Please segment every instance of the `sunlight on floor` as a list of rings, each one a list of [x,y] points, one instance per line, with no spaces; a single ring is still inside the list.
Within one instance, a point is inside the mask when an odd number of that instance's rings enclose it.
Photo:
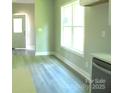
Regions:
[[[13,70],[12,68],[13,74],[12,73],[13,92],[11,93],[88,93],[88,85],[84,83],[85,82],[73,73],[67,68],[62,64],[60,60],[53,56],[19,56],[13,55]]]

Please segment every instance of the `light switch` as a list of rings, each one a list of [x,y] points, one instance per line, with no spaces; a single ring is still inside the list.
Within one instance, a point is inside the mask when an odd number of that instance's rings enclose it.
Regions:
[[[38,28],[38,32],[42,32],[42,28]]]

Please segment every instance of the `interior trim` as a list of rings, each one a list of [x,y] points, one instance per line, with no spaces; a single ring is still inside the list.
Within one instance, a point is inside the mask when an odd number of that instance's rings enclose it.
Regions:
[[[89,83],[91,83],[91,78],[89,74],[82,70],[77,66],[68,60],[68,59],[57,53],[54,53],[55,56],[63,62],[74,70],[78,73],[83,77],[88,80]]]
[[[41,56],[46,55],[54,55],[54,52],[48,52],[50,51],[46,52],[37,52],[36,51],[35,56],[43,55]]]

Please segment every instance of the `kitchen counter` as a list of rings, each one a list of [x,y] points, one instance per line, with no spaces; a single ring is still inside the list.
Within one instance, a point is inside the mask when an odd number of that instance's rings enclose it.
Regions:
[[[93,53],[91,54],[94,58],[95,57],[108,63],[111,64],[111,54],[99,53]]]

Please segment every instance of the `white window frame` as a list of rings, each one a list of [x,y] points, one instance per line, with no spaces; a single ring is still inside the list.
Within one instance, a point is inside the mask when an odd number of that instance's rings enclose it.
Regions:
[[[82,56],[82,54],[84,54],[84,44],[83,45],[82,49],[83,48],[82,50],[83,50],[83,51],[81,51],[74,49],[73,47],[67,47],[62,44],[62,34],[64,30],[63,29],[64,27],[62,21],[63,18],[62,17],[63,8],[67,7],[68,6],[72,5],[79,2],[76,1],[71,3],[70,3],[62,6],[61,9],[61,42],[60,40],[61,44],[61,47],[65,49],[70,51],[71,52],[76,54],[80,56]],[[72,29],[72,36],[73,36],[74,31],[73,28],[76,27],[82,27],[84,29],[84,26],[73,26],[73,18],[72,20],[72,26],[64,26],[67,27],[71,27]],[[71,46],[73,46],[73,37],[72,37],[71,44]],[[73,17],[73,9],[72,11],[72,19]],[[83,38],[83,44],[84,42],[84,40]],[[84,34],[84,30],[83,31]],[[83,35],[83,37],[84,37],[84,36]]]

